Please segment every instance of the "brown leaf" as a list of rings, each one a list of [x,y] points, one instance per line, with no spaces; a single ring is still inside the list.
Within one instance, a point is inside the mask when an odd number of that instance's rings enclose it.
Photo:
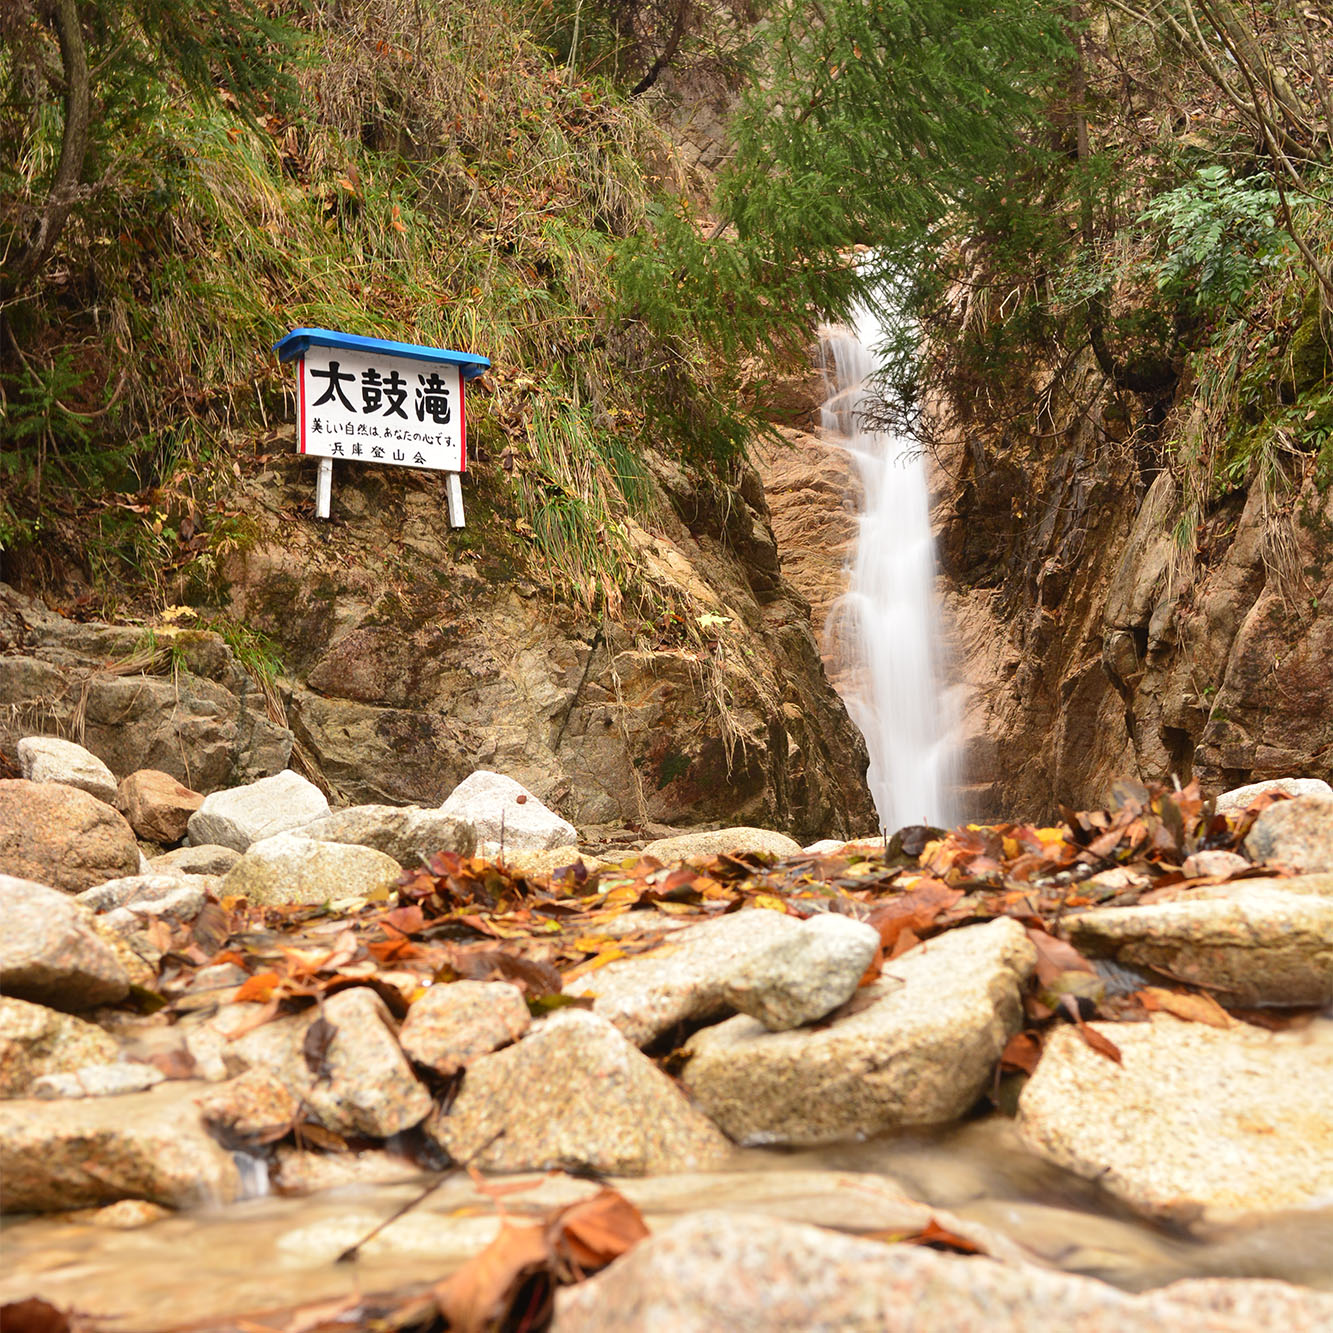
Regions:
[[[858,989],[869,985],[878,979],[881,974],[885,959],[882,946],[877,948],[874,955],[858,983]]]
[[[896,959],[921,943],[920,938],[909,926],[900,931],[893,943],[889,956],[890,961]]]
[[[920,1233],[910,1238],[911,1243],[929,1246],[962,1254],[986,1254],[985,1250],[973,1242],[950,1231],[942,1226],[932,1217]]]
[[[327,1067],[327,1053],[338,1032],[338,1027],[321,1014],[307,1028],[302,1044],[302,1054],[305,1065],[316,1085],[329,1079],[330,1073]]]
[[[545,1227],[540,1224],[515,1226],[502,1218],[499,1232],[491,1243],[448,1278],[432,1289],[438,1311],[447,1320],[450,1333],[487,1333],[502,1317],[510,1300],[526,1278],[542,1269],[550,1261]]]
[[[1028,926],[1025,931],[1037,952],[1036,973],[1039,984],[1043,987],[1048,987],[1063,973],[1068,971],[1085,972],[1096,976],[1096,968],[1071,945],[1034,926]]]
[[[1156,987],[1143,987],[1136,993],[1146,1009],[1165,1011],[1182,1020],[1201,1023],[1218,1028],[1226,1028],[1233,1025],[1233,1021],[1216,1000],[1204,993],[1176,992]]]
[[[170,1080],[191,1078],[195,1074],[197,1062],[194,1055],[182,1044],[170,1050],[160,1051],[148,1056],[146,1062],[161,1072]]]
[[[325,1127],[317,1122],[308,1120],[294,1126],[295,1137],[302,1143],[307,1144],[326,1152],[349,1152],[349,1145],[342,1135]]]
[[[413,903],[393,909],[382,918],[383,922],[401,934],[408,935],[421,931],[425,926],[425,919],[420,904]]]
[[[1007,1072],[1022,1072],[1030,1075],[1034,1072],[1041,1055],[1042,1047],[1040,1036],[1034,1032],[1019,1032],[1009,1040],[1000,1056],[1000,1068]]]
[[[557,993],[562,989],[561,973],[550,965],[497,949],[478,949],[460,953],[454,965],[461,976],[475,980],[499,979],[515,982],[530,996]]]
[[[930,927],[938,916],[962,898],[963,890],[949,887],[938,879],[929,878],[919,882],[906,892],[877,905],[866,920],[880,932],[882,946],[891,953],[899,934],[909,929],[919,935]]]
[[[24,1300],[7,1303],[0,1307],[0,1328],[6,1333],[71,1333],[72,1325],[69,1317],[55,1306],[39,1298],[33,1297]]]
[[[573,1268],[577,1277],[605,1266],[628,1251],[650,1234],[638,1208],[617,1191],[608,1187],[589,1198],[570,1205],[558,1212],[548,1225],[554,1253]]]
[[[230,915],[216,902],[210,900],[205,902],[204,906],[191,925],[192,934],[199,947],[209,954],[214,954],[226,941],[231,932],[232,926]]]
[[[1094,1051],[1120,1065],[1124,1062],[1119,1048],[1109,1039],[1089,1026],[1086,1022],[1080,1020],[1075,1025],[1084,1042]]]

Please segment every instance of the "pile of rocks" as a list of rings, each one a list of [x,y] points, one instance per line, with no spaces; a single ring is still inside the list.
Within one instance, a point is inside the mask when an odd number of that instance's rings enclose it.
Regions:
[[[229,961],[197,971],[167,1031],[195,1077],[169,1079],[144,1055],[146,1019],[131,1025],[114,1005],[155,980],[164,935],[153,923],[195,920],[210,902],[233,897],[268,904],[363,905],[440,849],[566,864],[578,855],[576,830],[508,777],[474,773],[437,810],[366,805],[334,812],[316,787],[292,771],[205,796],[150,770],[115,781],[91,754],[68,742],[32,737],[20,747],[25,776],[0,788],[0,1206],[13,1210],[57,1210],[140,1198],[171,1206],[238,1197],[243,1185],[230,1146],[270,1142],[299,1116],[338,1136],[384,1140],[416,1130],[451,1158],[498,1171],[556,1169],[630,1175],[722,1168],[741,1145],[826,1145],[958,1119],[991,1087],[1002,1051],[1023,1025],[1023,989],[1039,960],[1027,931],[1010,917],[954,928],[905,952],[863,985],[881,936],[870,924],[829,911],[806,920],[756,907],[685,926],[663,913],[659,948],[588,971],[565,988],[584,1005],[533,1018],[519,988],[504,982],[454,982],[412,991],[401,1023],[370,982],[338,991],[304,1013],[277,1016],[235,993],[248,974]],[[1110,1190],[1143,1215],[1191,1222],[1308,1205],[1333,1195],[1333,1024],[1327,1014],[1282,1031],[1241,1023],[1220,1011],[1211,1026],[1160,1013],[1144,1024],[1090,1024],[1118,1049],[1113,1061],[1068,1027],[1056,1031],[1020,1098],[1017,1125],[1030,1149]],[[1091,958],[1200,984],[1236,1007],[1305,1008],[1333,1003],[1333,790],[1274,804],[1253,825],[1247,853],[1284,873],[1181,889],[1150,904],[1071,914],[1068,935]],[[647,844],[663,859],[760,845],[779,857],[801,851],[783,835],[739,829]],[[560,1327],[599,1327],[583,1292],[562,1307]],[[1180,1311],[1170,1302],[1142,1305],[1139,1327],[1155,1327]],[[676,1236],[623,1264],[674,1263]],[[667,1305],[642,1304],[626,1327],[650,1327]],[[627,1299],[615,1268],[598,1284],[612,1303]],[[678,1047],[676,1081],[653,1058]],[[1217,861],[1194,872],[1220,879],[1230,868]],[[929,1283],[915,1267],[892,1280]]]

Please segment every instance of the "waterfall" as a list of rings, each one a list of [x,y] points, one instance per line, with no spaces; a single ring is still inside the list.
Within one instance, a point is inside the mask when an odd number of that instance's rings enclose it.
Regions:
[[[823,424],[854,458],[863,484],[864,502],[847,590],[830,612],[826,636],[846,708],[866,739],[870,762],[867,778],[882,827],[891,832],[907,824],[955,824],[952,732],[943,686],[942,657],[934,584],[935,569],[925,462],[907,437],[865,427],[861,413],[875,366],[873,351],[883,342],[883,329],[875,314],[860,310],[853,329],[827,328],[822,337],[826,378],[833,382],[823,410]]]

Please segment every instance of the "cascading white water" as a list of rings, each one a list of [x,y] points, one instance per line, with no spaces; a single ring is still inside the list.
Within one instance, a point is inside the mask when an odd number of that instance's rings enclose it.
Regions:
[[[826,374],[834,381],[822,414],[824,427],[842,441],[855,460],[863,483],[864,503],[847,591],[830,611],[828,637],[844,701],[865,738],[870,759],[867,779],[883,828],[891,832],[911,823],[950,826],[956,822],[952,739],[943,686],[942,658],[934,584],[934,554],[924,460],[904,436],[866,428],[861,411],[875,366],[874,351],[884,340],[881,322],[864,309],[857,314],[854,330],[830,327],[822,332]]]

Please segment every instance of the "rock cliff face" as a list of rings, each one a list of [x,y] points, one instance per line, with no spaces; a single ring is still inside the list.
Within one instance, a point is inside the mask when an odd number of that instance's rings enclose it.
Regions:
[[[77,735],[120,776],[143,766],[159,768],[206,792],[298,764],[338,801],[437,805],[477,767],[503,770],[580,826],[719,823],[770,826],[808,837],[859,833],[873,827],[864,745],[822,672],[807,604],[782,576],[762,488],[752,472],[735,489],[706,487],[666,460],[655,460],[652,517],[628,525],[630,546],[651,604],[595,618],[562,602],[537,582],[521,530],[487,499],[500,482],[481,473],[469,483],[469,528],[451,533],[443,520],[438,478],[363,473],[341,479],[332,523],[295,519],[311,493],[299,459],[280,459],[252,484],[247,504],[258,538],[224,570],[230,617],[270,637],[285,672],[268,700],[217,633],[75,623],[0,584],[0,765],[25,733]]]
[[[872,826],[863,744],[822,673],[805,602],[782,577],[762,487],[750,473],[736,490],[710,490],[661,458],[653,463],[657,499],[651,530],[631,521],[628,536],[640,569],[664,607],[696,608],[692,636],[644,611],[594,619],[569,607],[535,584],[512,524],[486,507],[483,481],[470,498],[474,527],[452,535],[442,521],[433,480],[363,474],[339,498],[347,518],[326,527],[301,526],[247,550],[227,571],[232,611],[279,643],[288,672],[286,711],[301,751],[336,796],[351,802],[436,803],[478,766],[506,771],[577,824],[742,822],[790,829],[803,836]],[[265,507],[281,510],[289,483],[271,476]]]
[[[1043,817],[1061,803],[1083,808],[1101,802],[1119,775],[1161,781],[1198,779],[1208,793],[1275,776],[1329,777],[1333,766],[1333,557],[1333,495],[1313,456],[1295,459],[1288,491],[1271,498],[1259,483],[1214,500],[1187,551],[1176,538],[1182,504],[1175,472],[1149,469],[1117,438],[1114,425],[1094,413],[1078,425],[1037,438],[956,434],[931,459],[932,498],[942,599],[956,678],[961,685],[966,814],[977,819]],[[765,467],[784,571],[822,612],[842,588],[843,548],[854,533],[855,477],[817,438]]]

